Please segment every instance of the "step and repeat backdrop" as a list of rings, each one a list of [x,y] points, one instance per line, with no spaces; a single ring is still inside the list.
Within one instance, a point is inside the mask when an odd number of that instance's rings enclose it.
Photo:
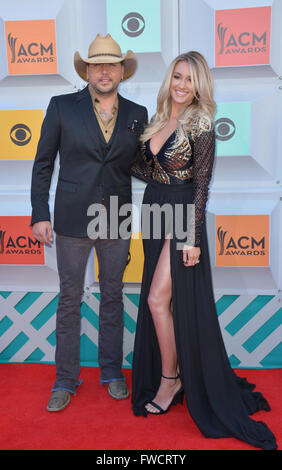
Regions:
[[[54,362],[55,342],[55,320],[59,289],[55,247],[46,247],[34,239],[30,225],[30,192],[31,172],[43,119],[51,96],[79,91],[86,85],[74,71],[73,56],[76,49],[86,58],[89,45],[98,33],[105,35],[109,32],[120,45],[123,53],[131,48],[137,55],[139,67],[134,77],[120,85],[120,93],[127,98],[146,106],[151,117],[155,111],[157,94],[168,65],[180,53],[195,49],[205,55],[214,77],[217,108],[215,119],[216,133],[216,158],[207,211],[207,221],[216,306],[224,340],[232,367],[282,367],[281,250],[282,164],[282,0],[50,0],[46,2],[42,0],[0,0],[0,318],[0,362]],[[140,237],[140,208],[145,184],[133,179],[133,234],[129,260],[124,276],[124,367],[131,367],[133,345],[143,265],[142,243]],[[81,365],[97,366],[100,291],[98,281],[98,267],[94,249],[88,261],[82,302]],[[50,207],[52,213],[58,172],[57,161],[50,191]]]

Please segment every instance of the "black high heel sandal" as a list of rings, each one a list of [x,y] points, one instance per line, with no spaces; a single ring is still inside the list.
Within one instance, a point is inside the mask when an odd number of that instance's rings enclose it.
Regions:
[[[174,405],[179,404],[177,403],[183,404],[184,390],[182,385],[181,387],[175,394],[170,404],[166,410],[163,410],[158,404],[153,401],[148,401],[145,405],[146,411],[150,414],[157,415],[161,415],[167,413],[172,405]],[[155,413],[156,412],[149,411],[146,407],[149,403],[151,405],[156,409],[160,411]],[[179,373],[176,377],[170,377],[164,376],[162,373],[162,377],[169,380],[176,380],[180,377]]]

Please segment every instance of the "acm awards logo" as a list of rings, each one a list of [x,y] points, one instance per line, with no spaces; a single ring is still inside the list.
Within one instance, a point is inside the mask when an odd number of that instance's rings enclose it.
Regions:
[[[44,245],[34,238],[30,224],[30,216],[0,216],[0,265],[40,265],[44,264]]]
[[[252,236],[242,235],[236,238],[232,235],[227,237],[227,230],[223,230],[221,225],[217,230],[217,236],[219,243],[219,250],[218,255],[237,256],[259,256],[257,255],[266,256],[265,247],[265,235],[259,240]]]
[[[38,254],[36,255],[42,254],[41,243],[35,239],[28,236],[22,235],[15,237],[11,235],[7,235],[7,231],[0,229],[0,255],[33,255]]]
[[[56,35],[55,20],[17,20],[15,21],[5,21],[6,43],[8,63],[8,74],[13,75],[38,74],[57,73],[56,46]]]
[[[16,64],[27,63],[40,63],[53,62],[55,61],[54,50],[54,46],[53,42],[47,43],[45,44],[36,42],[20,43],[18,42],[18,38],[9,33],[7,39],[11,54],[11,64],[18,63]]]
[[[122,29],[125,34],[130,37],[137,37],[141,35],[145,29],[145,21],[144,17],[140,14],[136,12],[131,12],[124,16],[121,23]]]
[[[270,59],[270,42],[271,20],[271,7],[252,7],[248,8],[244,8],[225,10],[216,10],[215,15],[215,65],[220,67],[224,66],[257,65],[268,64]]]
[[[265,31],[260,35],[253,31],[244,31],[237,35],[229,31],[229,28],[224,26],[222,23],[218,23],[217,28],[217,33],[220,45],[220,49],[218,53],[221,55],[224,54],[236,54],[257,53],[266,52],[267,44],[267,32]]]

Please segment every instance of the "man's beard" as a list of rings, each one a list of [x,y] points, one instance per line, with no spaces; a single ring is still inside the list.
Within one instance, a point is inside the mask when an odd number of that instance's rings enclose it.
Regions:
[[[97,95],[110,95],[114,94],[118,87],[118,85],[113,84],[111,88],[107,90],[101,90],[98,86],[94,84],[90,84],[90,85],[94,91]]]

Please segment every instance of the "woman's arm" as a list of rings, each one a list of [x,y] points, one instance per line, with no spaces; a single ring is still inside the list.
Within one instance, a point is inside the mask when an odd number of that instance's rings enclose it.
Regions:
[[[213,128],[212,130],[203,132],[195,139],[193,157],[193,179],[195,187],[194,203],[195,205],[195,246],[199,248],[200,244],[202,226],[205,216],[209,186],[212,174],[215,152],[215,132]]]

